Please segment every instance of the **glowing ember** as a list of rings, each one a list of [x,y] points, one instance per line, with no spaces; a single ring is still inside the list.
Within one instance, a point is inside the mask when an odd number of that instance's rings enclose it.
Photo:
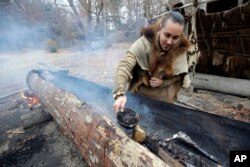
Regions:
[[[31,108],[39,103],[39,97],[34,95],[34,94],[31,90],[27,90],[25,91],[21,91],[21,93],[20,93],[22,98],[28,101],[27,102],[27,103],[30,108]]]

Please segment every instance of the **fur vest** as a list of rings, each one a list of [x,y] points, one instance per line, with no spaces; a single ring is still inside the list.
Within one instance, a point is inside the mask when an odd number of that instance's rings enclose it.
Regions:
[[[180,39],[176,45],[167,52],[161,51],[158,40],[158,32],[160,28],[160,24],[155,24],[143,29],[141,32],[142,36],[129,48],[128,52],[129,52],[136,56],[137,62],[139,66],[134,69],[133,74],[133,82],[142,82],[139,80],[143,80],[144,85],[149,86],[149,79],[152,77],[160,78],[162,79],[171,78],[175,76],[188,73],[188,67],[186,53],[189,47],[189,41],[185,38],[183,34],[181,35]],[[185,76],[183,86],[185,87],[189,87],[190,81],[188,77],[189,76]],[[139,68],[145,72],[142,79],[141,71],[138,74],[138,68]]]

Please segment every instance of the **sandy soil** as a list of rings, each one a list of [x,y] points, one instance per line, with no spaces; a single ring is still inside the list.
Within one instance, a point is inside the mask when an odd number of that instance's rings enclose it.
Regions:
[[[1,76],[0,88],[0,166],[86,166],[86,164],[75,147],[62,133],[57,125],[52,121],[27,130],[24,134],[11,134],[5,133],[9,130],[18,127],[20,122],[20,115],[31,111],[26,106],[17,93],[7,97],[5,96],[26,88],[26,77],[29,71],[37,67],[36,63],[41,62],[68,69],[71,75],[93,81],[108,87],[112,87],[117,63],[120,61],[130,44],[116,44],[109,48],[92,51],[83,51],[61,50],[57,53],[50,53],[40,50],[28,50],[16,53],[0,53],[0,78]],[[250,102],[248,98],[237,97],[213,92],[205,91],[191,92],[182,90],[178,96],[178,104],[216,114],[246,122],[250,122]],[[29,144],[28,153],[24,151],[27,147]],[[19,157],[14,160],[13,157]],[[35,144],[35,147],[31,147]]]

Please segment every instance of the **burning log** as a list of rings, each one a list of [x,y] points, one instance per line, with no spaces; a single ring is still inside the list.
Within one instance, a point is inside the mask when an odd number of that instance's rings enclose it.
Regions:
[[[27,83],[34,93],[39,96],[42,104],[51,114],[68,134],[77,144],[85,159],[89,161],[90,165],[99,166],[124,166],[133,164],[132,166],[140,165],[145,166],[153,166],[158,163],[157,166],[166,165],[159,159],[142,146],[130,140],[117,126],[116,114],[112,110],[113,99],[111,90],[91,82],[60,73],[44,71],[31,71],[27,78]],[[206,155],[212,155],[215,161],[224,166],[228,166],[229,158],[229,151],[234,150],[243,150],[250,149],[250,144],[248,139],[250,138],[250,124],[199,111],[178,106],[150,99],[137,95],[132,95],[128,93],[128,98],[127,107],[137,111],[140,115],[140,125],[145,129],[148,134],[156,134],[162,138],[168,138],[181,131],[188,135]]]
[[[33,109],[30,113],[22,115],[21,116],[21,125],[23,129],[26,129],[32,127],[36,125],[38,125],[51,120],[53,119],[49,112],[43,110],[42,107],[40,107],[36,109]]]
[[[51,114],[64,131],[76,144],[82,155],[88,162],[90,166],[152,166],[150,167],[169,166],[156,156],[141,145],[129,139],[125,133],[106,116],[101,112],[109,112],[107,111],[101,111],[77,99],[74,95],[59,88],[40,77],[38,73],[31,72],[27,78],[27,82],[29,86],[40,98],[43,105]]]
[[[26,100],[27,104],[31,111],[32,112],[22,115],[21,116],[21,127],[22,129],[26,129],[34,126],[45,122],[51,120],[52,120],[52,116],[48,112],[43,110],[43,109],[39,104],[39,97],[34,94],[31,90],[22,90],[20,94],[22,98]]]
[[[27,104],[30,109],[31,109],[36,105],[39,103],[39,97],[35,95],[34,94],[31,90],[24,90],[26,91],[21,91],[21,92],[20,94],[23,99],[27,100]]]

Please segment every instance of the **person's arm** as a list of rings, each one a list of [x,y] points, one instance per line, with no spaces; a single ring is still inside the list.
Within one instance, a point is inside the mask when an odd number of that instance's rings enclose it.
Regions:
[[[125,95],[126,89],[126,87],[128,83],[132,78],[132,71],[136,64],[136,59],[134,55],[129,52],[127,52],[126,56],[120,61],[118,65],[116,74],[114,90],[113,91],[113,96],[115,100],[116,98],[116,97],[121,95]]]
[[[117,71],[115,80],[115,84],[113,92],[113,96],[115,100],[113,107],[116,112],[121,111],[123,111],[126,103],[126,99],[125,94],[127,87],[128,82],[132,79],[132,71],[136,64],[136,59],[134,55],[129,52],[127,52],[126,56],[120,62],[117,68]]]

